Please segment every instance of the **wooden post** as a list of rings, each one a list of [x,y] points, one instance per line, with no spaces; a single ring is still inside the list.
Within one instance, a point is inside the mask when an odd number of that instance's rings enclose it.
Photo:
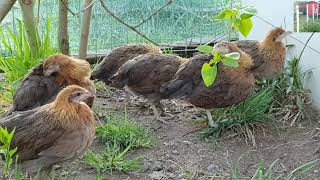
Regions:
[[[17,0],[1,0],[0,3],[0,24],[2,21],[12,8],[16,1]]]
[[[68,6],[68,0],[59,0],[59,20],[58,33],[59,51],[64,54],[69,55],[69,44],[68,27],[68,10],[66,6]]]
[[[306,4],[306,11],[307,23],[309,20],[309,8],[308,10],[309,6],[310,5]]]
[[[40,45],[39,39],[38,38],[38,34],[36,24],[34,16],[34,0],[19,0],[20,5],[22,13],[23,19],[27,34],[30,45],[33,52],[35,53]]]
[[[84,11],[82,20],[81,29],[80,45],[79,54],[79,58],[81,59],[85,59],[87,54],[88,43],[90,27],[90,23],[92,10],[92,6],[91,6]],[[89,6],[92,2],[94,0],[85,0],[84,7],[85,7]]]

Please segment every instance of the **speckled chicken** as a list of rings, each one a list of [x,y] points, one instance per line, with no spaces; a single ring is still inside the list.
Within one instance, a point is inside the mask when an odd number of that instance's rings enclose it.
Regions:
[[[17,90],[14,96],[13,109],[12,107],[11,111],[23,111],[32,109],[48,103],[53,101],[56,96],[60,90],[68,85],[78,85],[85,88],[91,92],[95,92],[95,87],[93,83],[90,79],[90,67],[89,63],[83,60],[72,58],[68,56],[62,54],[58,54],[49,57],[42,63],[31,69],[29,73],[25,77],[22,81]],[[90,107],[92,107],[92,103],[89,103]]]
[[[180,65],[188,60],[175,55],[155,54],[145,54],[137,57],[133,59],[128,61],[121,66],[117,73],[113,75],[110,79],[111,85],[117,88],[124,88],[128,91],[134,94],[142,96],[150,102],[156,119],[165,122],[167,122],[161,118],[160,119],[160,114],[157,108],[160,108],[161,114],[165,113],[160,102],[161,100],[167,98],[160,93],[160,87],[166,82],[172,79],[172,78],[178,69]]]
[[[286,49],[283,42],[282,42],[284,38],[290,34],[291,32],[285,30],[281,28],[275,28],[271,30],[261,42],[252,40],[244,40],[234,41],[235,44],[243,51],[251,56],[253,60],[254,64],[251,70],[253,73],[256,79],[261,80],[275,79],[280,75],[284,67],[286,53]]]
[[[15,133],[12,144],[12,147],[17,147],[18,151],[19,159],[22,169],[32,174],[40,170],[44,175],[50,172],[53,165],[80,156],[92,143],[95,136],[95,121],[91,109],[85,102],[94,100],[94,94],[83,88],[76,85],[71,85],[61,90],[53,102],[28,111],[14,112],[11,115],[0,120],[0,125],[11,131],[15,128]]]
[[[240,52],[239,67],[237,68],[226,67],[220,63],[218,65],[218,71],[215,83],[211,87],[206,87],[201,76],[201,69],[203,64],[209,62],[212,56],[202,54],[194,56],[187,62],[180,67],[172,80],[164,84],[161,88],[161,93],[162,93],[171,98],[176,98],[183,97],[194,106],[207,109],[207,113],[210,127],[215,127],[219,126],[213,120],[209,109],[226,107],[232,105],[239,103],[245,100],[250,93],[254,85],[255,80],[250,70],[253,64],[250,56],[241,51],[236,45],[230,42],[224,42],[215,47],[215,50],[221,52],[225,53]]]

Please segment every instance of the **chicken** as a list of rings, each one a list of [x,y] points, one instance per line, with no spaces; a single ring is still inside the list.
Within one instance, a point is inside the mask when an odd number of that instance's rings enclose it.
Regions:
[[[251,56],[255,65],[251,69],[256,79],[261,80],[268,80],[277,78],[281,73],[284,67],[286,51],[286,49],[282,41],[287,36],[292,33],[281,28],[275,28],[271,30],[261,42],[252,40],[244,40],[234,41],[235,44],[243,51]]]
[[[83,88],[76,85],[71,85],[61,90],[53,102],[28,111],[13,112],[11,115],[0,120],[0,125],[7,128],[10,132],[15,128],[15,134],[12,143],[12,147],[17,147],[17,152],[22,169],[32,174],[33,173],[39,170],[45,174],[49,173],[53,165],[80,156],[92,143],[95,136],[95,120],[92,112],[89,106],[85,102],[94,100],[94,94]]]
[[[101,63],[102,64],[99,64],[97,69],[93,71],[91,78],[91,79],[95,80],[99,80],[103,81],[106,85],[110,85],[110,83],[109,78],[113,76],[118,70],[122,64],[123,64],[129,60],[134,58],[142,54],[153,53],[159,53],[161,54],[162,52],[160,48],[156,46],[148,44],[130,44],[128,45],[122,46],[114,49],[111,53],[106,56]],[[128,93],[126,93],[127,103],[130,103],[130,97]]]
[[[95,88],[93,82],[89,79],[90,75],[90,67],[89,63],[83,60],[76,59],[62,54],[58,54],[49,57],[42,63],[33,68],[26,76],[22,81],[17,90],[14,96],[13,109],[12,107],[11,112],[16,111],[21,111],[30,110],[53,101],[55,97],[61,89],[69,85],[78,85],[85,88],[91,92],[95,92]],[[92,107],[92,101],[91,105],[88,101],[89,106]]]
[[[165,112],[160,102],[161,100],[167,98],[160,94],[160,89],[161,85],[170,80],[174,75],[178,69],[180,65],[189,60],[173,55],[157,54],[153,54],[149,53],[149,54],[140,55],[133,59],[126,62],[119,68],[118,72],[113,75],[109,80],[111,82],[111,86],[118,88],[124,88],[128,91],[134,93],[132,94],[140,95],[147,99],[150,103],[154,113],[155,118],[163,122],[167,122],[161,118],[160,119],[160,114],[157,108],[160,108],[161,114],[162,116]]]
[[[216,108],[221,108],[240,103],[246,99],[254,86],[255,80],[250,70],[253,64],[251,57],[243,52],[234,44],[230,42],[225,42],[218,45],[221,47],[215,47],[215,51],[220,49],[222,53],[240,52],[239,67],[236,68],[227,67],[220,63],[218,63],[218,70],[216,79],[213,85],[209,87],[206,87],[201,76],[201,69],[203,64],[209,62],[212,56],[202,54],[194,56],[187,62],[181,66],[174,76],[172,80],[164,84],[160,89],[161,93],[170,98],[176,98],[183,97],[194,106],[206,109],[209,121],[208,123],[210,127],[215,127],[219,126],[213,120],[209,109]]]

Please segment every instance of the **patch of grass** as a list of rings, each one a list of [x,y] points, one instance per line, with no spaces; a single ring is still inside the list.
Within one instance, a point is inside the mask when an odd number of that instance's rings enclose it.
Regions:
[[[304,22],[302,25],[302,27],[301,32],[320,32],[320,21],[315,21],[313,22]]]
[[[84,159],[88,165],[89,165],[95,168],[99,176],[102,173],[111,173],[111,175],[113,171],[126,172],[139,169],[141,166],[140,162],[141,158],[142,157],[137,157],[130,159],[125,159],[126,155],[131,148],[129,145],[126,149],[122,150],[118,145],[115,144],[105,149],[105,152],[99,153],[95,153],[91,151],[87,152],[84,157]]]
[[[0,115],[4,113],[9,110],[10,107],[12,103],[13,99],[13,95],[16,88],[15,89],[15,84],[11,84],[7,82],[3,81],[4,82],[0,82]]]
[[[294,58],[288,62],[288,66],[286,67],[284,72],[279,79],[273,82],[275,90],[274,93],[275,100],[271,109],[277,117],[279,117],[281,122],[288,123],[292,126],[297,122],[298,122],[305,118],[307,114],[305,111],[305,105],[309,103],[308,100],[308,91],[304,87],[304,81],[312,71],[307,71],[302,74],[299,64],[300,60],[298,58]]]
[[[256,124],[263,122],[267,120],[271,119],[272,115],[269,113],[269,109],[273,101],[273,96],[272,98],[273,90],[273,86],[266,86],[259,92],[253,93],[247,100],[240,104],[235,106],[231,106],[226,108],[217,109],[212,112],[213,116],[218,118],[219,126],[216,128],[210,128],[206,130],[202,133],[203,137],[213,136],[215,139],[221,136],[222,133],[228,130],[236,131],[239,134],[244,136],[246,141],[251,141],[255,147],[254,129]]]
[[[320,165],[319,164],[320,160],[318,159],[311,161],[308,162],[296,168],[285,176],[275,175],[277,174],[274,168],[277,163],[278,159],[272,163],[269,167],[266,167],[263,160],[260,162],[258,167],[253,175],[252,174],[251,180],[288,180],[301,179],[305,179],[305,175],[313,169]],[[233,172],[233,176],[232,179],[237,180],[241,179],[240,175],[239,177],[239,172],[240,171],[236,170]],[[225,177],[220,177],[220,179],[225,179]]]
[[[132,121],[128,119],[128,115],[126,113],[123,115],[109,114],[106,118],[106,124],[98,125],[96,129],[96,134],[97,140],[107,146],[112,146],[115,144],[121,148],[121,149],[125,149],[130,146],[130,149],[145,147],[149,147],[151,144],[150,134],[148,130],[139,124]]]
[[[19,81],[28,71],[30,69],[37,64],[42,61],[42,59],[56,52],[56,51],[51,40],[50,27],[51,29],[51,19],[49,18],[46,25],[45,30],[43,37],[38,34],[35,35],[35,42],[37,42],[37,47],[33,49],[28,40],[26,30],[22,21],[18,20],[18,25],[17,33],[14,33],[14,31],[8,27],[4,28],[0,28],[0,32],[1,42],[2,46],[8,51],[8,53],[0,57],[0,68],[5,74],[6,80],[12,83]]]
[[[104,83],[105,82],[99,81],[94,81],[95,86],[97,91],[102,93],[107,97],[111,97],[113,93],[114,92],[110,89],[113,89],[111,88]]]
[[[88,165],[95,168],[98,174],[97,180],[98,178],[99,180],[102,173],[112,173],[113,171],[117,171],[126,172],[138,169],[140,168],[140,163],[141,157],[137,157],[129,158],[127,155],[133,150],[138,148],[149,147],[151,146],[151,138],[149,131],[145,128],[129,119],[125,109],[124,115],[119,115],[110,113],[106,118],[106,123],[97,126],[96,133],[97,140],[104,145],[104,150],[101,152],[87,152],[84,157],[84,159]]]

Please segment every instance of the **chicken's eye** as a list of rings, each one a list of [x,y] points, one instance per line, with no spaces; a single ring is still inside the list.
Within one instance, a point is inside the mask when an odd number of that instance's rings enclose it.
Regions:
[[[82,94],[80,92],[76,92],[75,96],[80,96]]]

